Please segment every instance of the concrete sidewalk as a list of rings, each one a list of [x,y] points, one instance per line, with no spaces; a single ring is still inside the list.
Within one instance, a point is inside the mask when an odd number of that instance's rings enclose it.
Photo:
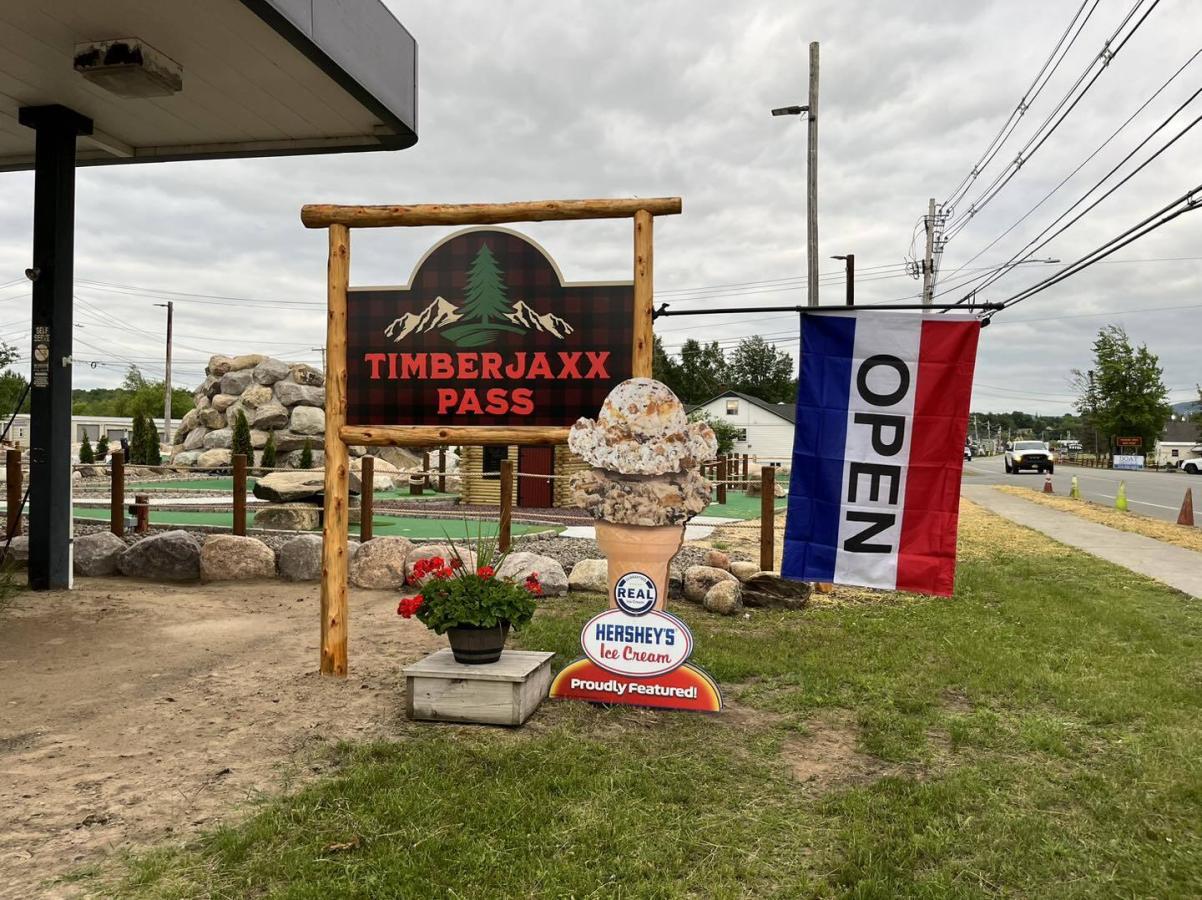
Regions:
[[[1202,599],[1202,554],[1136,534],[1115,529],[996,490],[989,486],[964,484],[960,495],[984,508],[1014,522],[1045,534],[1060,542],[1161,582],[1196,598]]]

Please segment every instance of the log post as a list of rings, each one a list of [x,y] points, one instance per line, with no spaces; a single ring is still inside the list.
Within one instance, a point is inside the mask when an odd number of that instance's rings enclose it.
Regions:
[[[422,451],[422,458],[423,487],[428,487],[433,488],[433,481],[430,475],[430,455],[428,451]]]
[[[511,535],[511,524],[514,476],[513,471],[513,461],[506,459],[500,462],[500,501],[498,546],[502,552],[506,552],[510,549]]]
[[[727,477],[727,456],[723,455],[718,459],[717,488],[717,503],[725,505],[727,501],[726,493],[727,489],[726,481]]]
[[[634,306],[632,372],[633,377],[653,377],[653,220],[651,212],[641,208],[634,214]]]
[[[761,470],[761,502],[760,569],[765,572],[774,570],[775,495],[775,470],[772,466],[764,465]]]
[[[329,243],[327,294],[328,303],[326,352],[324,470],[324,513],[322,557],[320,669],[322,674],[345,677],[347,673],[348,557],[349,454],[340,432],[346,421],[347,382],[347,295],[349,284],[350,233],[347,225],[331,224],[328,229]]]
[[[135,501],[133,505],[132,510],[135,516],[135,532],[139,534],[147,533],[149,526],[149,519],[150,499],[148,494],[135,494]]]
[[[7,537],[10,539],[20,534],[20,509],[23,496],[23,476],[21,464],[21,450],[11,448],[6,451],[6,477]]]
[[[369,455],[362,458],[362,466],[360,474],[361,483],[360,504],[360,542],[366,542],[372,539],[374,488],[374,458]]]
[[[233,465],[233,534],[237,536],[246,536],[246,500],[247,478],[247,458],[245,454],[234,454],[232,459]]]
[[[446,448],[442,446],[439,450],[438,472],[439,470],[438,483],[438,490],[441,494],[446,492]]]
[[[748,486],[747,482],[749,475],[749,456],[746,452],[742,454],[741,469],[741,476],[744,482],[744,490],[747,490]]]
[[[124,537],[125,517],[125,510],[124,489],[125,485],[124,466],[124,452],[119,449],[112,452],[111,457],[112,462],[111,466],[110,487],[111,496],[110,529],[113,534],[119,537]]]

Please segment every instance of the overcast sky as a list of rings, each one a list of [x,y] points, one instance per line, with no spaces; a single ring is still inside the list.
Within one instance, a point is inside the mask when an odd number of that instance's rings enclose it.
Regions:
[[[830,254],[856,253],[859,302],[913,299],[920,286],[902,268],[928,197],[948,197],[1017,104],[1081,0],[972,2],[820,0],[780,2],[387,2],[420,44],[419,144],[402,152],[280,159],[157,164],[80,170],[77,212],[77,387],[116,384],[129,360],[160,378],[164,311],[151,305],[171,295],[176,302],[176,380],[194,387],[210,353],[260,352],[317,363],[324,338],[325,234],[302,229],[297,212],[307,202],[477,202],[579,197],[682,195],[685,213],[656,224],[655,285],[676,308],[804,303],[804,119],[770,117],[770,107],[805,102],[808,41],[821,41],[820,272],[840,272]],[[1173,400],[1192,399],[1202,375],[1202,218],[1188,214],[1083,273],[1005,312],[983,333],[973,410],[1068,411],[1070,369],[1089,365],[1091,340],[1099,327],[1117,321],[1160,356]],[[1201,47],[1202,7],[1194,0],[1162,0],[1052,137],[946,248],[941,289],[981,270],[956,271],[1043,198]],[[1199,127],[1038,255],[1071,262],[1199,183]],[[1202,57],[1198,57],[1101,152],[1010,234],[969,264],[976,267],[1006,262],[1202,85]],[[623,221],[517,226],[551,251],[569,280],[626,278],[631,266],[630,223]],[[957,207],[962,212],[1008,162],[1096,55],[1135,0],[1101,0],[1083,32],[1010,141]],[[356,231],[352,283],[402,284],[423,251],[446,229]],[[31,255],[32,174],[0,174],[0,284],[19,278]],[[660,320],[670,350],[690,336],[727,342],[756,333],[794,350],[795,315]],[[0,287],[0,335],[29,355],[29,286]],[[1000,300],[1059,267],[1024,264],[981,295]],[[1200,114],[1191,105],[1138,156],[1139,161]],[[822,302],[841,303],[844,287],[837,275],[822,284]],[[691,293],[696,288],[757,284]]]

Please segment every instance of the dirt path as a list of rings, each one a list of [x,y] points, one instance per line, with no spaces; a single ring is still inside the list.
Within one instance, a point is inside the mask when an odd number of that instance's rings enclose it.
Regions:
[[[99,859],[105,853],[183,835],[237,810],[258,792],[279,790],[291,778],[313,776],[311,749],[324,742],[396,735],[403,722],[401,666],[444,644],[417,622],[395,616],[396,595],[388,592],[351,593],[351,676],[345,681],[317,677],[318,587],[271,582],[218,586],[166,586],[119,579],[81,579],[75,591],[20,595],[0,616],[0,897],[74,896],[71,885],[46,886],[46,880]]]

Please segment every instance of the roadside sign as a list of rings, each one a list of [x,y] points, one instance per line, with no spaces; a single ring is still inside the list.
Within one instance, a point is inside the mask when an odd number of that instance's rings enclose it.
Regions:
[[[1116,445],[1123,448],[1137,448],[1142,447],[1142,437],[1138,436],[1132,437],[1116,437]]]
[[[1113,456],[1113,469],[1138,470],[1145,468],[1145,457],[1142,455],[1135,455],[1117,454]]]

